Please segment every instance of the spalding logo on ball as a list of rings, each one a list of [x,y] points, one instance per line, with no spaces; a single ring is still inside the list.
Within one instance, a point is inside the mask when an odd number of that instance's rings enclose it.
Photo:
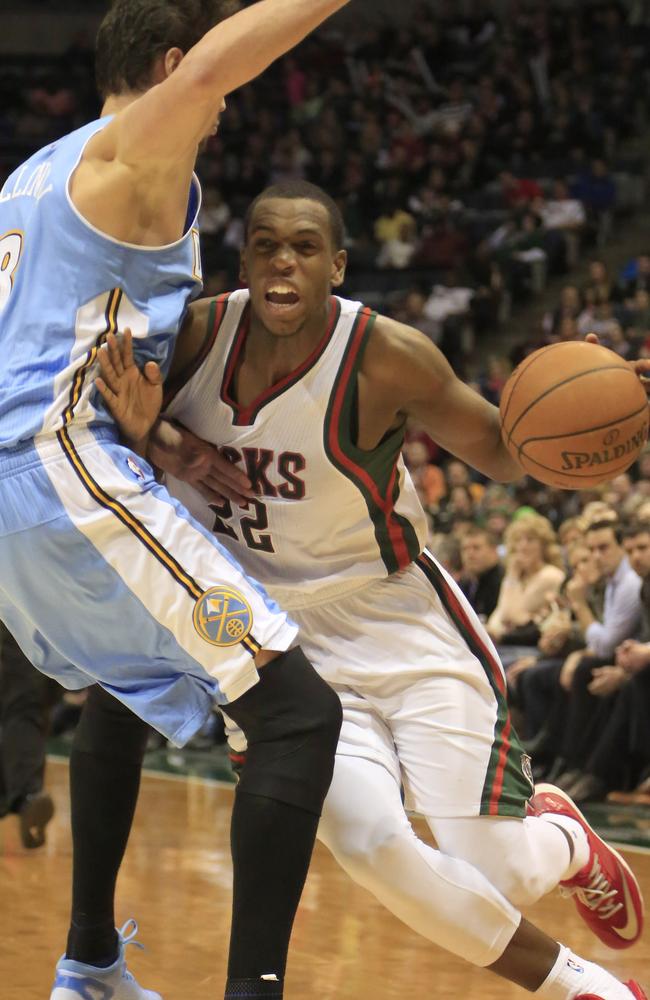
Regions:
[[[546,484],[566,489],[587,488],[610,480],[630,467],[644,447],[648,436],[648,402],[644,387],[630,366],[609,349],[591,343],[570,341],[551,345],[534,352],[521,363],[505,385],[500,404],[503,440],[510,453],[529,475]]]

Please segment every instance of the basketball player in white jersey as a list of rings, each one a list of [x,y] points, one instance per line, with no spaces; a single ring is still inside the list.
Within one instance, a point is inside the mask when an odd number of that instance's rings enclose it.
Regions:
[[[510,725],[503,671],[490,640],[456,585],[424,549],[424,517],[401,457],[404,425],[411,416],[448,450],[494,479],[511,480],[521,473],[500,442],[498,411],[456,379],[443,357],[422,334],[330,293],[344,277],[343,226],[336,206],[319,188],[299,182],[271,187],[254,202],[247,220],[241,277],[249,288],[194,305],[178,344],[168,388],[167,416],[214,445],[249,478],[238,478],[242,507],[218,497],[220,462],[186,463],[175,442],[178,436],[197,456],[204,446],[191,435],[162,421],[150,441],[149,456],[166,471],[169,486],[290,612],[313,663],[341,697],[344,718],[333,781],[318,834],[348,872],[411,927],[460,956],[487,967],[549,1000],[627,1000],[645,997],[638,983],[621,984],[602,968],[582,960],[522,920],[517,908],[533,903],[560,883],[575,896],[580,914],[603,942],[618,949],[635,943],[642,931],[643,905],[636,880],[622,858],[595,835],[571,801],[550,786],[533,791],[528,762]],[[99,388],[116,418],[132,436],[145,435],[160,402],[158,379],[140,377],[129,354],[111,336]],[[400,800],[403,784],[407,805],[425,816],[441,848],[436,852],[415,838]]]
[[[92,386],[97,351],[109,332],[127,322],[133,329],[137,358],[168,368],[184,309],[202,286],[197,220],[201,194],[193,169],[200,144],[214,131],[227,94],[253,78],[348,0],[262,0],[229,18],[231,0],[113,0],[97,37],[97,78],[104,101],[103,116],[36,152],[9,177],[0,195],[0,618],[35,665],[71,690],[93,686],[77,733],[70,767],[74,856],[72,917],[66,953],[58,965],[51,1000],[103,997],[107,1000],[152,1000],[159,995],[141,989],[125,968],[125,935],[117,936],[113,910],[115,881],[126,842],[145,740],[127,708],[182,745],[211,713],[214,700],[229,707],[253,742],[253,763],[233,811],[234,905],[226,997],[281,997],[288,943],[331,773],[341,717],[340,702],[294,644],[297,629],[220,544],[158,485],[120,440],[116,425]]]

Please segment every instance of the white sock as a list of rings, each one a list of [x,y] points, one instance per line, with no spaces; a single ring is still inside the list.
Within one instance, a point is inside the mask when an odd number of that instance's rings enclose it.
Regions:
[[[573,856],[567,869],[562,877],[562,881],[572,878],[578,872],[588,864],[591,852],[587,835],[583,827],[577,820],[561,814],[553,813],[542,813],[539,818],[561,828],[571,839],[574,845]]]
[[[587,994],[591,994],[603,1000],[631,1000],[632,995],[628,989],[604,969],[573,954],[568,948],[561,946],[557,961],[545,981],[535,994],[545,1000],[574,1000]]]

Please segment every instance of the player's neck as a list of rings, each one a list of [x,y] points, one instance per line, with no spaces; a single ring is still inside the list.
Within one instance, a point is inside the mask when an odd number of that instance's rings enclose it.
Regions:
[[[127,92],[120,94],[109,95],[106,99],[102,108],[101,117],[105,117],[111,115],[115,115],[122,111],[139,98],[141,94],[137,92]]]
[[[246,365],[256,370],[265,380],[268,386],[274,385],[301,365],[314,351],[325,335],[328,319],[328,310],[326,306],[318,316],[311,317],[294,333],[281,336],[274,334],[266,328],[259,318],[252,316],[246,347]]]

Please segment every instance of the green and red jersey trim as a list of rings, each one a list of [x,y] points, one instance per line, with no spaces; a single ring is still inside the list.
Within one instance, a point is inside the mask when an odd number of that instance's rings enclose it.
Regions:
[[[199,369],[212,349],[226,313],[228,303],[231,293],[225,293],[213,299],[209,309],[205,337],[198,352],[188,365],[165,386],[163,409],[169,405],[181,389],[186,385]]]
[[[357,380],[367,342],[377,317],[376,313],[364,307],[357,314],[336,379],[326,415],[324,431],[324,446],[331,463],[358,487],[364,498],[374,527],[375,535],[382,559],[389,573],[395,572],[408,566],[421,550],[415,529],[409,520],[396,513],[395,507],[400,491],[398,463],[403,441],[402,427],[392,432],[372,451],[363,451],[352,439],[354,408],[357,404]]]
[[[528,759],[513,728],[507,700],[506,681],[500,664],[485,640],[473,624],[463,603],[435,562],[427,553],[423,552],[415,562],[435,589],[447,613],[471,652],[481,663],[496,697],[497,709],[493,743],[481,800],[481,815],[505,815],[522,817],[526,815],[526,804],[534,790],[529,779],[524,772],[524,763]]]
[[[244,309],[239,326],[232,343],[226,363],[221,390],[221,399],[232,409],[234,417],[233,424],[237,426],[252,425],[261,409],[296,383],[316,364],[329,344],[340,318],[341,304],[339,299],[331,296],[327,326],[324,334],[312,353],[297,367],[279,381],[262,392],[247,407],[241,407],[234,398],[233,384],[235,374],[250,327],[250,302]]]

